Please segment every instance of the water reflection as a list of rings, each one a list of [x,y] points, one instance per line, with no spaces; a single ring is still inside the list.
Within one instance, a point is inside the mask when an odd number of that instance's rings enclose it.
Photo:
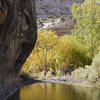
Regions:
[[[100,100],[100,91],[99,89],[91,88],[79,87],[73,86],[69,86],[65,84],[48,83],[47,83],[38,83],[34,84],[31,85],[27,86],[26,86],[20,89],[21,90],[17,92],[10,98],[7,100]]]

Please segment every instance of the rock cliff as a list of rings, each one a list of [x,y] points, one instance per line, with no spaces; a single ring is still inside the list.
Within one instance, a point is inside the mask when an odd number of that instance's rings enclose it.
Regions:
[[[11,91],[15,90],[19,85],[20,84],[20,80],[19,76],[20,70],[23,64],[31,52],[34,47],[37,37],[36,17],[35,6],[35,0],[0,0],[0,100],[3,100],[8,97],[9,94],[10,96]]]

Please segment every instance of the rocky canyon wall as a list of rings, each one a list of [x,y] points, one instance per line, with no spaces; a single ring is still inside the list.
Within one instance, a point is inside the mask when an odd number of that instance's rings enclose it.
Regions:
[[[35,0],[0,0],[0,100],[4,100],[11,92],[12,91],[16,89],[19,85],[20,84],[20,80],[19,76],[20,70],[23,64],[26,60],[29,55],[34,47],[37,37],[37,32],[36,17],[35,4]]]

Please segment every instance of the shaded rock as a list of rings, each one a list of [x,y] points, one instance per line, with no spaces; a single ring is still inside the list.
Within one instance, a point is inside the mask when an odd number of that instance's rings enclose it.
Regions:
[[[0,22],[0,100],[4,100],[6,98],[10,95],[11,91],[13,91],[17,88],[19,87],[20,83],[20,78],[19,76],[20,70],[23,64],[26,60],[29,55],[34,47],[37,37],[36,17],[35,8],[35,1],[33,0],[0,0],[0,17],[3,22]],[[3,21],[2,17],[4,13],[5,13],[5,18]],[[6,11],[6,14],[5,12]]]

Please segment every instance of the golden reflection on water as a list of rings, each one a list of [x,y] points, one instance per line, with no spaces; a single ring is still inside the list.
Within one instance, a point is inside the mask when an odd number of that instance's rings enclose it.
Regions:
[[[100,100],[100,90],[95,88],[89,88],[74,86],[69,86],[66,84],[50,83],[36,83],[28,86],[26,86],[22,88],[18,91],[11,97],[7,100]]]
[[[48,83],[47,83],[38,83],[34,84],[21,88],[20,93],[20,100],[100,100],[100,90],[92,88],[79,87],[69,86],[65,84]]]

